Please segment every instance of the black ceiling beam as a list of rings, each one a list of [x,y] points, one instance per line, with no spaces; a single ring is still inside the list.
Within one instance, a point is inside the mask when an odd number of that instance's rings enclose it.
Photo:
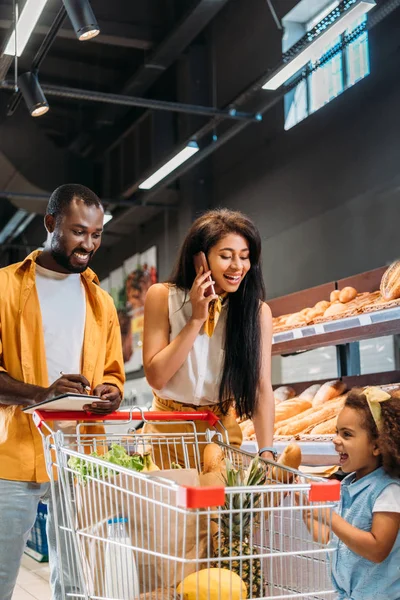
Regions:
[[[82,101],[95,102],[120,106],[149,108],[155,110],[184,113],[209,117],[218,117],[222,119],[229,119],[243,121],[258,122],[262,120],[259,114],[239,111],[235,109],[217,109],[212,107],[193,105],[181,103],[126,96],[95,91],[62,86],[48,85],[41,82],[41,86],[43,93],[47,96],[52,96]],[[10,81],[2,81],[0,84],[0,89],[10,90],[14,90],[14,83]]]
[[[101,34],[92,39],[91,43],[149,51],[153,48],[159,37],[159,29],[140,24],[137,25],[124,22],[101,21]],[[12,31],[13,23],[10,13],[10,7],[4,6],[0,6],[0,29]],[[33,35],[43,36],[47,35],[49,29],[54,15],[50,19],[46,12],[40,22],[35,28]],[[76,34],[68,22],[59,32],[58,37],[62,39],[70,39],[76,41]]]
[[[227,3],[230,0],[199,0],[197,4],[186,14],[167,38],[159,44],[146,60],[143,65],[125,84],[121,90],[122,95],[143,95],[156,81],[177,59],[182,53],[204,29]],[[118,110],[109,107],[101,110],[95,120],[99,123],[113,122],[124,117],[127,111],[120,108]],[[79,146],[81,141],[86,144],[86,136],[83,132],[71,144]]]
[[[102,203],[107,206],[138,207],[142,206],[152,208],[159,208],[171,210],[175,210],[179,208],[178,204],[170,204],[151,202],[144,202],[142,204],[136,199],[134,203],[132,200],[121,198],[101,198]],[[47,203],[51,195],[20,192],[13,192],[5,190],[0,190],[0,199],[6,199],[11,201],[16,199],[23,200],[39,200]],[[143,199],[144,201],[144,194]]]

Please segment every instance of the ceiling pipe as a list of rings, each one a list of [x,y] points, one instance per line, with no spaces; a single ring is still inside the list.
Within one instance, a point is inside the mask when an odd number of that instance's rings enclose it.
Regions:
[[[143,197],[143,204],[136,200],[134,205],[133,200],[125,199],[119,199],[101,198],[102,203],[108,206],[112,205],[116,207],[119,206],[125,207],[140,206],[152,208],[159,208],[171,210],[176,210],[179,208],[178,204],[168,204],[152,202],[144,202],[144,194]],[[51,195],[19,192],[12,192],[4,190],[0,190],[0,199],[15,200],[42,200],[47,203]]]
[[[262,118],[260,114],[237,111],[235,108],[217,109],[212,107],[193,105],[181,103],[133,97],[68,87],[52,85],[41,84],[41,88],[46,96],[50,96],[75,100],[110,104],[133,107],[140,107],[171,112],[178,112],[188,114],[193,114],[198,116],[215,117],[240,121],[259,122]],[[15,85],[10,81],[1,81],[0,88],[8,90],[15,90]]]

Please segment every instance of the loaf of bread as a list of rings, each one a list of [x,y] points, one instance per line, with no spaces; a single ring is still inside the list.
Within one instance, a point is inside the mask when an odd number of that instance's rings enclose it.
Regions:
[[[400,259],[392,264],[385,272],[381,280],[380,289],[381,294],[384,299],[388,301],[393,300],[400,298]]]
[[[314,384],[306,389],[299,395],[299,399],[304,400],[312,401],[314,398],[316,394],[321,387],[321,385],[319,384]]]
[[[344,312],[348,310],[348,309],[347,305],[340,302],[336,302],[332,304],[331,304],[329,308],[324,312],[324,317],[327,318],[331,317]]]
[[[205,445],[204,449],[203,460],[204,465],[203,468],[203,473],[220,472],[225,473],[226,471],[225,455],[223,450],[221,446],[215,443],[210,443]]]
[[[282,402],[290,399],[295,397],[296,396],[296,392],[295,391],[292,387],[288,386],[281,386],[274,390],[274,397],[276,402]]]
[[[319,311],[324,312],[329,308],[331,303],[329,301],[325,301],[325,300],[316,303],[314,308]]]
[[[331,292],[330,297],[330,301],[331,303],[335,302],[339,300],[340,292],[339,290],[335,290]]]
[[[353,287],[347,286],[340,291],[339,297],[339,301],[342,303],[347,303],[351,301],[356,298],[357,294],[357,290]]]
[[[299,313],[295,313],[291,315],[286,319],[286,326],[295,328],[297,327],[301,327],[307,325],[307,318]]]
[[[346,389],[346,384],[339,380],[335,380],[324,383],[315,395],[311,405],[315,408],[332,399],[341,395]]]
[[[335,434],[336,430],[338,415],[335,416],[314,426],[310,431],[310,435],[328,435]]]
[[[295,443],[290,443],[284,450],[280,456],[277,464],[296,470],[300,467],[302,457],[300,447]],[[276,466],[272,470],[272,478],[274,482],[287,483],[292,483],[294,478],[294,474]]]
[[[275,430],[277,430],[284,426],[289,425],[301,418],[302,419],[313,415],[322,408],[329,407],[339,407],[342,405],[342,401],[347,397],[345,396],[341,396],[325,403],[317,409],[311,408],[298,415],[279,422],[275,426]],[[319,423],[319,421],[313,423],[314,426]],[[320,421],[324,420],[323,416]]]
[[[275,423],[282,421],[299,414],[312,407],[312,402],[308,400],[303,400],[296,398],[279,404],[275,409]]]
[[[295,435],[301,433],[312,425],[316,425],[322,422],[332,418],[339,413],[344,403],[344,398],[343,398],[336,402],[327,403],[318,410],[312,409],[312,413],[307,415],[302,414],[290,420],[288,424],[278,427],[275,432],[275,436],[282,436]]]

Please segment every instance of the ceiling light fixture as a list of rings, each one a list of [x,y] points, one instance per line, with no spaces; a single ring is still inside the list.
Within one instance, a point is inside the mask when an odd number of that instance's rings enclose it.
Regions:
[[[64,5],[74,30],[80,42],[81,41],[86,41],[92,39],[100,33],[100,29],[88,0],[63,0]]]
[[[318,36],[288,62],[271,74],[268,79],[262,87],[263,89],[272,90],[276,90],[287,81],[309,62],[314,61],[322,56],[327,46],[331,43],[358,19],[368,12],[377,5],[375,0],[358,0],[338,18],[334,21]]]
[[[18,20],[16,29],[17,31],[17,56],[20,57],[31,35],[42,12],[48,0],[27,0]],[[5,54],[14,56],[15,52],[15,30],[13,30],[4,52]]]
[[[43,92],[36,74],[31,72],[27,72],[19,76],[18,81],[18,86],[21,92],[30,113],[32,117],[38,117],[43,115],[49,111],[49,105]]]
[[[199,147],[196,142],[190,142],[187,146],[166,163],[161,168],[156,171],[147,179],[139,185],[139,189],[148,190],[155,186],[158,183],[173,171],[199,151]]]
[[[7,223],[0,232],[0,245],[7,241],[11,241],[19,236],[36,216],[36,213],[30,213],[27,211],[22,209],[18,209]]]
[[[113,216],[109,211],[106,211],[104,214],[103,226],[104,226],[109,222],[112,220]]]

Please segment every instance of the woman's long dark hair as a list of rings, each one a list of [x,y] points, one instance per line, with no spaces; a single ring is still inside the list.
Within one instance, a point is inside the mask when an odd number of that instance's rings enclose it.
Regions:
[[[259,233],[252,221],[242,213],[225,209],[207,211],[193,223],[182,245],[177,262],[168,282],[186,291],[190,290],[196,275],[193,258],[196,253],[203,251],[207,256],[210,250],[222,238],[229,234],[237,234],[248,240],[250,255],[250,268],[237,291],[229,295],[225,342],[225,359],[219,393],[219,397],[222,409],[226,411],[229,405],[229,400],[234,399],[238,415],[250,417],[254,415],[257,402],[261,363],[261,334],[260,317],[261,303],[266,298],[261,267],[261,241]]]

